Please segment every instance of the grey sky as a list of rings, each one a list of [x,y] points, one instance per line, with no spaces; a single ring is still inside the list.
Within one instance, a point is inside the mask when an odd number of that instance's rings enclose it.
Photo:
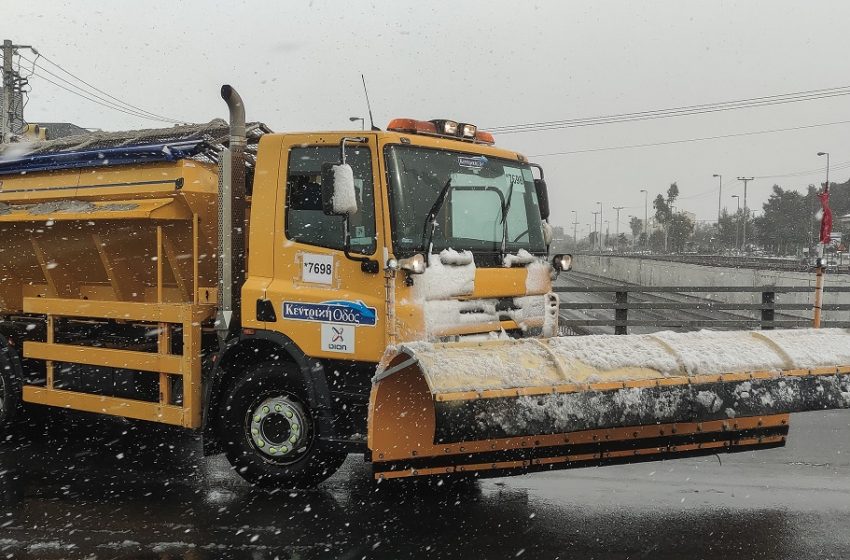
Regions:
[[[449,118],[493,126],[655,109],[847,85],[850,7],[847,2],[457,2],[182,2],[16,2],[4,1],[2,37],[36,46],[55,61],[105,91],[151,111],[196,122],[226,115],[217,90],[225,82],[235,85],[245,98],[250,119],[266,121],[276,131],[350,128],[348,116],[366,116],[359,75],[366,73],[377,125],[383,128],[392,117]],[[664,146],[532,158],[545,166],[553,203],[553,223],[567,225],[578,210],[580,231],[593,220],[595,201],[602,200],[613,233],[613,205],[628,206],[621,214],[621,231],[627,230],[627,214],[643,215],[643,187],[655,195],[677,180],[683,198],[679,206],[706,220],[717,217],[717,173],[724,174],[723,204],[735,208],[731,195],[742,193],[736,175],[776,175],[823,167],[817,151],[830,151],[833,165],[850,161],[850,124],[797,131]],[[533,133],[497,135],[497,144],[531,155],[665,141],[848,120],[850,97],[696,116]],[[35,78],[26,116],[31,121],[64,121],[107,129],[164,126],[96,106]],[[775,182],[798,189],[823,180],[822,170],[802,177],[758,179],[749,185],[749,206],[758,210]],[[844,182],[849,172],[836,170],[831,177]]]

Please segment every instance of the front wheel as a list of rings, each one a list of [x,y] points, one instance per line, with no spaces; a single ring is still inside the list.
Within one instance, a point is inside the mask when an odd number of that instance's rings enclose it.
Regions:
[[[299,378],[298,366],[287,364],[260,364],[233,385],[223,402],[221,421],[221,439],[224,443],[228,459],[240,475],[253,484],[269,487],[305,488],[314,486],[332,475],[344,461],[346,454],[330,448],[322,437],[330,435],[322,433],[322,425],[308,405]]]

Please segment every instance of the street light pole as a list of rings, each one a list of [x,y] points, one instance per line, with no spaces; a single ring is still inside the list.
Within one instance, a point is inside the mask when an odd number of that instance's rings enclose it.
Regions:
[[[740,221],[740,195],[732,195],[732,198],[734,198],[737,200],[736,227],[735,248],[738,249],[738,240]]]
[[[617,246],[619,238],[620,211],[626,207],[622,207],[624,206],[616,207],[616,206],[612,208],[616,211],[616,215],[615,238],[615,247]]]
[[[645,247],[649,246],[648,245],[648,189],[643,189],[639,190],[645,194],[645,211],[643,228],[644,238],[645,236],[644,243]]]
[[[829,190],[829,173],[830,165],[829,160],[830,154],[826,152],[818,152],[817,155],[820,156],[826,156],[826,177],[825,190]]]
[[[747,188],[748,182],[754,179],[754,177],[738,177],[738,180],[743,182],[744,186],[743,198],[744,210],[744,214],[742,228],[742,235],[741,250],[745,252],[746,246],[746,228],[748,215],[747,196]]]
[[[574,247],[576,248],[578,247],[577,230],[578,221],[577,216],[577,211],[575,210],[570,211],[574,214],[574,219],[573,223],[574,227]]]
[[[599,231],[600,229],[599,241],[598,246],[599,244],[599,250],[602,251],[603,247],[601,237],[601,231],[603,216],[603,209],[602,204],[599,200],[595,203],[599,206]]]
[[[721,209],[722,187],[722,174],[715,174],[712,176],[719,179],[719,184],[718,207],[718,230],[721,216]]]
[[[593,234],[598,236],[596,223],[597,225],[597,217],[600,213],[595,211],[592,213],[594,217]],[[594,238],[591,244],[591,248],[595,249],[598,244],[598,242],[596,238]]]
[[[361,117],[350,117],[349,119],[351,123],[352,122],[360,121],[361,123],[361,130],[365,130],[365,118]]]

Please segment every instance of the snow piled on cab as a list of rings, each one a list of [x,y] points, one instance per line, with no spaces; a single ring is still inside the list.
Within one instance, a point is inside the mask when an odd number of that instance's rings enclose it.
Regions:
[[[506,254],[503,260],[503,267],[510,268],[520,265],[527,265],[535,262],[537,258],[525,249],[519,249],[516,255]]]
[[[536,260],[526,267],[527,273],[525,286],[526,290],[526,294],[543,294],[547,292],[551,289],[551,267],[548,262],[541,260]]]
[[[333,165],[334,181],[334,193],[332,199],[333,211],[338,214],[356,214],[357,208],[356,191],[354,183],[353,169],[348,165]]]
[[[445,300],[450,298],[472,294],[474,290],[475,274],[475,265],[470,251],[459,252],[452,249],[445,249],[439,254],[428,254],[429,264],[425,273],[416,277],[413,289],[413,296],[417,301],[422,302],[433,300]]]

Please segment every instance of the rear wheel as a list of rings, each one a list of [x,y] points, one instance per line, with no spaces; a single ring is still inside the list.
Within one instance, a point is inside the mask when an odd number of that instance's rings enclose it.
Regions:
[[[222,408],[221,435],[228,459],[240,475],[253,484],[270,487],[305,488],[313,486],[331,476],[344,461],[346,454],[330,448],[321,438],[331,435],[323,433],[322,423],[317,421],[314,411],[310,409],[299,379],[300,374],[295,364],[261,364],[235,383],[225,397]]]

